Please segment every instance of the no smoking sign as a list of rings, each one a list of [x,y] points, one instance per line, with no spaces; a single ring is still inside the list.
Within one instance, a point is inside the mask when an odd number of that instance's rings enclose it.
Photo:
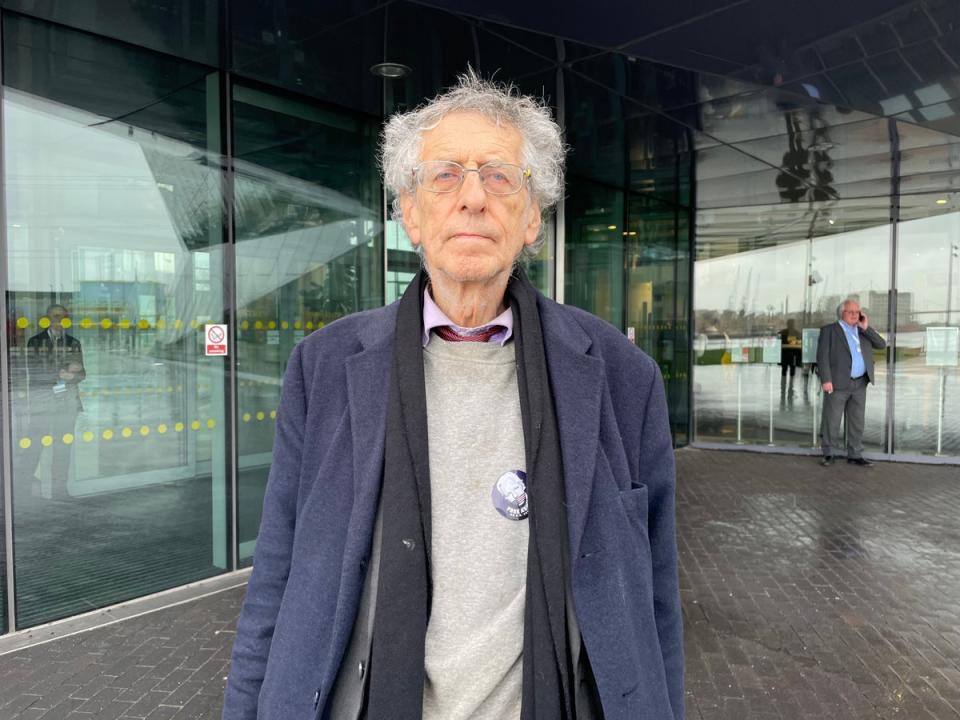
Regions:
[[[205,327],[205,356],[226,356],[228,353],[227,324],[207,324]]]

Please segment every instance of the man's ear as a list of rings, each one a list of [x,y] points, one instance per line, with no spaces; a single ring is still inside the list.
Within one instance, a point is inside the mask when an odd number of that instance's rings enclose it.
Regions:
[[[529,245],[533,244],[536,240],[539,234],[541,228],[542,220],[538,201],[533,200],[527,210],[529,214],[528,222],[525,229],[524,244]]]
[[[400,196],[400,205],[402,216],[402,222],[407,235],[415,247],[420,244],[419,209],[417,206],[415,195],[403,191]]]

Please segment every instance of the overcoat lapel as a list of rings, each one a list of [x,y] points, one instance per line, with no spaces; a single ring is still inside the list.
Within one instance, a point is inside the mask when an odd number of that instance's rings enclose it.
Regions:
[[[602,361],[587,354],[592,342],[590,338],[576,322],[562,315],[551,301],[541,300],[540,306],[545,348],[560,437],[567,507],[571,560],[576,559],[584,529],[593,486],[599,439],[600,419],[604,378]]]
[[[326,671],[326,678],[332,683],[352,629],[363,583],[381,486],[385,441],[387,395],[391,376],[395,313],[386,315],[388,320],[360,339],[365,348],[346,360],[347,391],[352,441],[352,458],[354,489],[354,508],[347,531],[339,595],[331,638],[330,664]]]

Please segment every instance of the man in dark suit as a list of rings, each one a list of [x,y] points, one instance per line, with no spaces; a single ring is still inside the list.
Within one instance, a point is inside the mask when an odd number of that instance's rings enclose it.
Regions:
[[[862,456],[862,440],[865,421],[865,405],[867,384],[874,381],[874,365],[873,350],[886,348],[885,340],[870,326],[857,301],[851,298],[844,301],[837,309],[838,322],[823,326],[820,331],[817,352],[817,364],[824,395],[821,434],[823,458],[821,462],[822,466],[830,466],[844,445],[840,422],[846,415],[846,454],[848,463],[868,467],[873,464]]]
[[[50,304],[45,313],[49,326],[28,339],[26,350],[25,361],[29,408],[28,433],[31,443],[17,465],[24,475],[31,477],[36,473],[42,447],[42,438],[49,436],[52,441],[51,497],[63,501],[70,497],[67,487],[70,460],[71,442],[64,442],[64,436],[73,434],[78,414],[82,409],[78,386],[86,377],[80,341],[67,332],[63,322],[70,317],[66,307],[60,304]]]
[[[682,636],[675,533],[675,472],[663,382],[656,364],[612,326],[581,310],[556,304],[534,289],[517,263],[522,255],[535,255],[542,240],[542,215],[563,195],[563,146],[560,131],[542,104],[507,87],[483,81],[471,73],[430,103],[390,119],[385,129],[382,152],[385,183],[397,199],[393,208],[425,265],[397,304],[342,319],[309,336],[294,349],[284,380],[274,451],[250,581],[238,625],[223,712],[223,720],[467,720],[681,720],[684,715]]]

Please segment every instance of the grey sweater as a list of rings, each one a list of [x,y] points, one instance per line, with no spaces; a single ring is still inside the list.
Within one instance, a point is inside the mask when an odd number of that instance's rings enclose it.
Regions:
[[[525,453],[513,343],[502,347],[497,343],[450,343],[434,336],[424,350],[431,493],[433,599],[426,639],[423,719],[428,720],[517,720],[520,716],[528,531],[521,481],[525,470]]]

